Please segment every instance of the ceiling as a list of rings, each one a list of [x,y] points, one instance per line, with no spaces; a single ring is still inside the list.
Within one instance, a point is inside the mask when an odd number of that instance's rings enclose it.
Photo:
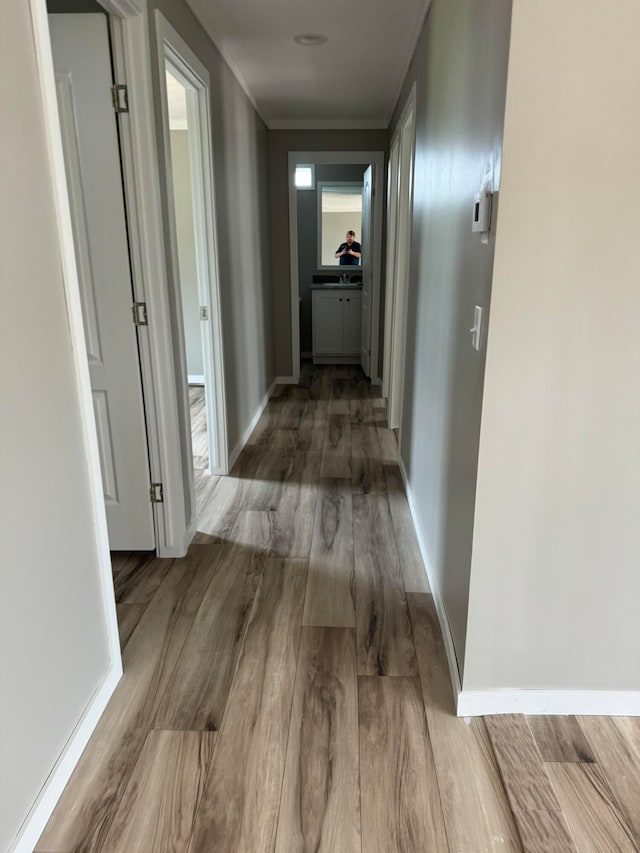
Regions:
[[[353,0],[348,4],[333,0],[189,0],[189,4],[233,70],[268,127],[273,128],[387,128],[431,0]],[[318,32],[328,37],[327,43],[315,46],[302,46],[294,42],[294,35]]]

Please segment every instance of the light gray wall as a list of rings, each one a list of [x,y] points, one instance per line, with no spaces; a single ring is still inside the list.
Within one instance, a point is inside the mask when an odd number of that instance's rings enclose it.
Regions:
[[[212,133],[225,361],[229,445],[231,450],[245,431],[275,376],[271,280],[270,275],[267,167],[267,131],[233,74],[189,8],[183,0],[153,0],[150,4],[150,39],[154,57],[156,41],[153,9],[158,8],[208,69],[211,76]],[[153,81],[156,101],[159,105],[161,79],[154,64]],[[158,111],[158,129],[161,163],[164,159],[160,120]],[[184,436],[185,448],[190,449],[190,441]],[[186,456],[183,462],[185,467],[192,463]],[[167,196],[162,187],[164,204]]]
[[[311,286],[313,274],[319,272],[317,263],[318,247],[318,191],[314,190],[302,190],[298,192],[298,258],[299,294],[301,298],[300,331],[300,352],[310,352],[312,348]],[[368,164],[359,165],[343,164],[328,165],[320,164],[315,167],[315,182],[334,181],[361,181]],[[340,239],[344,240],[347,228]],[[336,266],[336,274],[340,271]]]
[[[2,544],[2,590],[0,596],[0,671],[3,675],[0,708],[0,750],[3,782],[0,800],[0,850],[7,850],[109,666],[110,658],[98,569],[99,551],[95,535],[78,393],[57,241],[57,231],[28,3],[10,3],[3,7],[0,31],[0,73],[5,80],[20,80],[20,85],[4,85],[0,127],[3,155],[0,159],[0,180],[3,190],[0,205],[0,280],[2,284],[2,310],[0,314],[0,507],[0,540]]]
[[[268,139],[269,189],[269,206],[271,229],[271,266],[272,276],[276,375],[292,376],[291,356],[292,352],[289,226],[288,167],[288,151],[388,151],[388,130],[284,131],[269,131]]]
[[[488,319],[494,247],[494,237],[484,246],[479,235],[471,232],[473,195],[481,189],[484,173],[490,174],[494,189],[499,187],[511,0],[488,0],[480,4],[472,0],[433,0],[393,121],[397,122],[413,82],[417,83],[415,182],[401,451],[418,515],[417,520],[429,553],[434,583],[447,611],[460,667],[464,657],[471,558],[475,489],[484,366],[484,341],[480,353],[472,349],[470,335],[474,305],[482,306]]]
[[[198,289],[193,212],[193,199],[191,189],[191,174],[189,156],[189,130],[170,130],[174,204],[175,208],[183,318],[188,375],[204,375],[201,334],[199,312],[200,303]]]
[[[640,335],[640,257],[637,220],[640,191],[640,58],[637,44],[640,27],[640,7],[635,0],[616,0],[614,14],[604,14],[600,0],[582,0],[578,17],[572,4],[543,0],[515,0],[505,128],[503,181],[494,277],[479,462],[467,657],[463,686],[469,689],[516,688],[640,691]]]

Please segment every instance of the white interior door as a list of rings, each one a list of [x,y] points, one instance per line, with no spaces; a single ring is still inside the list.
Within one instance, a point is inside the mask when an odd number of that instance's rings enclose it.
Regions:
[[[372,232],[372,193],[373,167],[369,166],[363,176],[362,223],[362,276],[363,280],[361,314],[361,341],[360,345],[361,365],[366,376],[370,378],[371,372],[371,304],[373,271]]]
[[[74,233],[80,288],[111,550],[153,549],[155,545],[145,424],[136,334],[132,316],[132,292],[115,113],[111,98],[112,77],[106,15],[98,14],[52,14],[49,18],[58,99]]]

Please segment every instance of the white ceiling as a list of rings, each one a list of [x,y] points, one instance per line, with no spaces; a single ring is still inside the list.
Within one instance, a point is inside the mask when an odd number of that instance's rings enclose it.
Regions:
[[[189,0],[189,4],[237,76],[265,122],[271,128],[383,128],[387,127],[431,0],[352,0],[349,4],[333,0]],[[307,48],[294,42],[294,36],[301,33],[318,33],[328,36],[328,43]]]

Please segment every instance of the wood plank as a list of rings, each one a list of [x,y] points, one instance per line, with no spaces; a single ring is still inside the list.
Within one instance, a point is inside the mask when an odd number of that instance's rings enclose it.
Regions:
[[[373,407],[373,401],[370,399],[364,399],[360,397],[349,400],[349,413],[352,426],[358,424],[370,426],[376,426],[376,422]]]
[[[306,562],[269,558],[256,596],[218,741],[195,823],[190,853],[209,853],[213,849],[233,851],[271,851],[274,845],[292,703],[306,575]]]
[[[397,465],[385,465],[384,470],[387,483],[387,492],[394,528],[402,573],[406,592],[431,593],[412,518],[399,469]]]
[[[594,764],[558,763],[549,763],[546,768],[550,776],[578,849],[582,853],[638,853],[639,849],[601,769]]]
[[[243,510],[268,511],[277,511],[281,500],[284,485],[293,461],[294,450],[291,446],[289,449],[262,448],[262,457],[257,467],[254,477],[248,485],[242,505]]]
[[[361,853],[356,656],[355,636],[352,629],[304,627],[302,630],[276,844],[276,853],[293,853],[297,851],[316,851],[320,853]]]
[[[482,718],[466,720],[456,717],[451,684],[444,646],[432,596],[411,592],[407,597],[412,624],[423,696],[447,834],[451,850],[461,853],[476,853],[480,851],[521,851],[520,838],[507,799],[493,751]]]
[[[323,449],[328,422],[328,400],[314,400],[305,403],[298,431],[298,450],[305,451],[319,451]]]
[[[381,450],[382,460],[387,464],[397,464],[398,458],[398,447],[396,435],[393,430],[383,426],[378,426],[377,429]],[[376,414],[384,410],[379,409],[375,409]]]
[[[247,445],[243,450],[234,466],[230,475],[221,477],[209,500],[203,508],[198,517],[198,532],[206,535],[206,541],[224,544],[230,537],[239,513],[243,507],[243,501],[249,486],[256,471],[262,451],[261,446]]]
[[[304,401],[299,399],[297,395],[294,396],[295,389],[292,385],[290,389],[290,396],[281,404],[279,412],[278,425],[279,429],[298,429],[300,425],[302,413],[304,409]]]
[[[591,763],[595,762],[595,757],[575,716],[553,716],[542,715],[526,717],[544,762],[574,762]]]
[[[158,729],[207,730],[219,730],[248,618],[264,564],[265,555],[271,533],[270,520],[264,512],[241,512],[232,534],[232,542],[225,546],[212,581],[205,593],[182,651],[155,718],[154,727]]]
[[[323,449],[321,472],[321,477],[351,477],[351,431],[350,416],[337,414],[328,416],[328,422]]]
[[[418,676],[418,672],[410,620],[403,585],[388,501],[384,495],[355,495],[353,499],[354,551],[355,558],[358,675]]]
[[[211,497],[220,479],[218,475],[211,475],[202,470],[194,468],[194,473],[196,500],[196,511],[198,518]]]
[[[309,390],[310,398],[314,400],[329,400],[331,396],[331,390],[332,382],[330,369],[316,366],[311,378],[309,386]]]
[[[523,849],[529,853],[576,853],[576,848],[556,795],[525,717],[521,715],[486,716],[485,721],[509,801],[521,838]]]
[[[288,450],[295,450],[298,443],[298,430],[294,429],[282,429],[278,428],[273,432],[270,444],[269,446],[273,449]]]
[[[353,375],[351,371],[351,365],[347,364],[332,364],[330,368],[332,381],[331,386],[331,394],[337,399],[345,394],[345,389],[347,389]]]
[[[144,612],[148,606],[144,604],[117,604],[117,617],[121,651],[124,649]]]
[[[308,559],[310,551],[314,524],[321,459],[321,453],[297,451],[285,484],[278,512],[275,518],[270,542],[269,555],[276,556],[302,558]]]
[[[214,574],[221,550],[220,546],[192,546],[186,558],[173,561],[171,571],[147,608],[123,653],[124,674],[76,767],[36,848],[43,851],[101,850],[152,723],[154,716],[203,596]]]
[[[438,792],[438,787],[418,678],[399,678],[359,677],[359,712],[362,830],[362,849],[368,853],[411,853],[422,850],[443,853],[449,850]]]
[[[352,481],[354,494],[385,494],[387,490],[386,481],[376,427],[358,424],[351,424],[352,450]]]
[[[195,815],[212,755],[215,733],[209,732],[150,731],[143,749],[111,826],[103,849],[112,853],[168,853],[186,849],[192,830]]]
[[[247,442],[250,445],[270,445],[273,432],[277,430],[280,412],[280,405],[277,399],[272,398],[268,402],[259,419],[257,424]]]
[[[155,552],[146,552],[134,551],[121,553],[115,557],[120,568],[114,578],[114,585],[116,602],[126,604],[148,604],[157,590],[172,564],[171,559],[155,557]],[[111,560],[114,561],[114,553]]]
[[[627,824],[632,830],[636,843],[640,845],[640,717],[581,717],[578,720],[620,806]]]
[[[304,625],[335,627],[355,627],[353,527],[351,483],[349,479],[320,479],[309,563],[308,580],[303,621]]]
[[[330,399],[328,403],[328,415],[350,415],[350,399],[342,397],[338,399]]]

